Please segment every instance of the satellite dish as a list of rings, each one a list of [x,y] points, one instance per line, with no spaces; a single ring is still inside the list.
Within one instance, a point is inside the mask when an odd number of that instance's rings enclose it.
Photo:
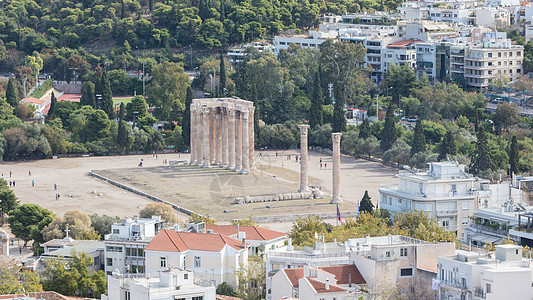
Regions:
[[[315,232],[315,237],[316,241],[318,238],[318,234],[319,233]]]

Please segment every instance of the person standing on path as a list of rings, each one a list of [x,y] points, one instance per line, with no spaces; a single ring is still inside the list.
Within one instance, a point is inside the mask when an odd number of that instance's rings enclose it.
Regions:
[[[31,176],[31,170],[28,171],[28,176]]]
[[[12,175],[12,171],[9,171],[9,176],[11,179]]]
[[[54,190],[57,190],[57,184],[54,183]]]
[[[35,184],[35,180],[32,180],[32,188]]]

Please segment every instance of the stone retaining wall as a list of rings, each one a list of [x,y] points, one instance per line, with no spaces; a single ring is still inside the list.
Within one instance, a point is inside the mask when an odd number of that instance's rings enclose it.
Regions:
[[[298,214],[287,215],[269,216],[261,216],[253,217],[253,220],[257,223],[265,223],[286,222],[291,222],[296,221],[299,217],[306,218],[310,215],[319,217],[323,219],[333,219],[337,218],[337,212],[332,212],[330,213],[320,213]],[[353,218],[357,216],[357,212],[345,212],[340,214],[342,218]],[[332,210],[334,207],[332,204]]]
[[[155,202],[159,202],[167,204],[171,206],[176,210],[180,212],[189,216],[197,214],[191,210],[184,208],[170,202],[151,195],[120,183],[100,175],[95,173],[92,171],[87,173],[88,175],[118,187],[124,189],[128,191],[144,197]]]

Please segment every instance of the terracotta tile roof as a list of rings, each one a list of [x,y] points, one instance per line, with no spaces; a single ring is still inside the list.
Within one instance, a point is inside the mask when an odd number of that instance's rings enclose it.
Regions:
[[[342,292],[346,292],[347,290],[338,286],[331,284],[329,284],[329,289],[325,289],[325,283],[321,281],[308,277],[306,277],[306,279],[311,285],[315,290],[318,293],[331,293]]]
[[[285,233],[271,230],[255,226],[245,226],[223,225],[207,225],[206,229],[211,230],[215,233],[223,234],[223,235],[236,238],[238,235],[238,231],[244,232],[246,240],[262,241],[266,241],[271,240],[282,237],[288,235]]]
[[[303,273],[303,268],[296,268],[292,269],[283,269],[283,270],[294,288],[299,286],[299,279],[303,278],[304,272]]]
[[[39,99],[32,97],[28,97],[21,100],[19,101],[23,103],[28,103],[37,104],[41,105],[46,102],[44,99]]]
[[[58,97],[57,96],[57,101],[65,101],[76,102],[80,102],[81,100],[81,94],[64,94]]]
[[[165,251],[176,252],[182,252],[188,250],[213,251],[219,252],[227,245],[237,250],[241,250],[242,241],[218,234],[209,234],[185,232],[178,232],[171,230],[163,229],[156,235],[148,245],[145,250]]]
[[[14,299],[27,297],[23,294],[14,294],[12,295],[0,295],[0,299]]]
[[[337,284],[350,284],[350,273],[351,275],[351,284],[366,284],[366,282],[356,266],[353,264],[348,264],[346,265],[338,265],[330,266],[318,267],[319,269],[334,275],[337,282]]]
[[[391,48],[400,48],[404,47],[413,43],[421,42],[421,40],[415,39],[406,39],[408,40],[404,40],[389,44],[388,47]]]

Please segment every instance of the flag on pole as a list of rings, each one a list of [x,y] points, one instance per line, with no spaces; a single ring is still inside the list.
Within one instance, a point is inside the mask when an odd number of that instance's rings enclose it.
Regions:
[[[342,225],[343,223],[341,218],[341,214],[337,203],[337,214],[338,220],[339,220]]]
[[[376,205],[376,209],[379,209],[379,200]]]

